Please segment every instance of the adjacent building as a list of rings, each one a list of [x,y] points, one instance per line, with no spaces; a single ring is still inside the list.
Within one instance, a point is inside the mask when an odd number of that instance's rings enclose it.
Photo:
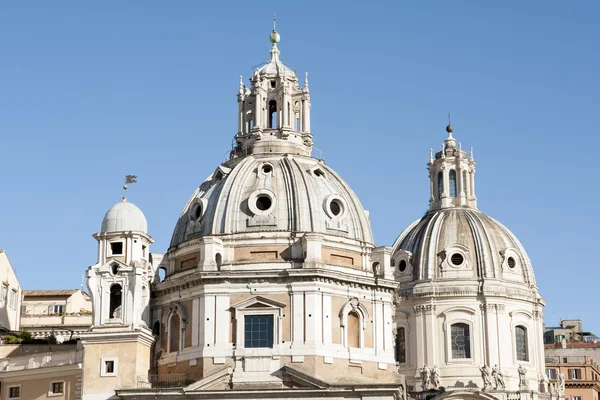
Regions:
[[[53,335],[57,338],[59,342],[77,337],[83,332],[90,329],[92,321],[92,304],[91,297],[85,292],[79,289],[72,289],[68,290],[24,290],[21,311],[21,328],[32,333],[35,338],[44,338]]]
[[[583,331],[583,324],[580,319],[572,320],[562,319],[559,327],[547,327],[544,338],[545,342],[545,352],[546,374],[551,383],[557,387],[564,386],[566,398],[572,400],[600,400],[600,342],[595,333]]]
[[[22,290],[17,277],[5,251],[0,249],[0,330],[9,331],[18,331],[20,327],[19,311],[21,306],[22,296]]]

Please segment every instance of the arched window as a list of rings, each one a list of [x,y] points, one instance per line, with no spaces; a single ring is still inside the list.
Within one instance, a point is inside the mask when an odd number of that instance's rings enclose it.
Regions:
[[[360,348],[360,318],[357,312],[353,311],[348,313],[347,322],[347,341],[348,347],[356,348]]]
[[[122,304],[122,288],[120,284],[113,284],[110,288],[110,297],[109,314],[109,318],[122,318],[121,306]]]
[[[461,191],[466,195],[468,192],[467,172],[468,171],[464,170],[463,169],[462,174],[462,180]]]
[[[450,170],[449,173],[449,186],[450,184],[449,191],[449,197],[451,198],[455,198],[456,196],[457,189],[456,176],[456,171],[454,170]]]
[[[443,172],[440,171],[438,174],[438,200],[440,200],[442,196],[443,192]]]
[[[159,282],[163,282],[166,277],[166,268],[162,267],[161,266],[158,270]]]
[[[168,334],[169,340],[169,352],[176,352],[180,350],[181,320],[179,315],[175,313],[170,317],[169,324],[169,330]]]
[[[451,339],[452,359],[467,359],[471,358],[470,337],[470,329],[468,324],[462,323],[458,323],[451,325]]]
[[[215,260],[216,266],[219,271],[222,265],[222,255],[220,253],[216,253]]]
[[[271,100],[270,102],[269,100],[269,123],[268,128],[277,128],[278,126],[278,122],[277,117],[278,119],[277,110],[277,103],[275,100]]]
[[[396,347],[396,362],[401,363],[406,363],[406,343],[405,328],[401,327],[397,329],[396,341],[395,345]]]
[[[516,353],[518,361],[529,361],[528,353],[527,330],[524,326],[516,326],[515,331]]]

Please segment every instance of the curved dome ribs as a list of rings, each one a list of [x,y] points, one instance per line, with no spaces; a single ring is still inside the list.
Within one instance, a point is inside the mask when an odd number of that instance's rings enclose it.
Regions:
[[[424,217],[409,226],[399,237],[394,245],[393,258],[397,252],[402,250],[412,253],[413,267],[413,281],[437,279],[456,279],[456,274],[444,272],[444,260],[461,248],[468,262],[467,269],[459,274],[462,278],[485,279],[500,279],[535,286],[531,264],[521,244],[509,230],[497,221],[476,210],[470,209],[443,209],[430,212]],[[508,266],[504,259],[511,257],[517,260],[518,268]],[[451,254],[443,254],[449,250]],[[469,275],[468,270],[472,271]]]

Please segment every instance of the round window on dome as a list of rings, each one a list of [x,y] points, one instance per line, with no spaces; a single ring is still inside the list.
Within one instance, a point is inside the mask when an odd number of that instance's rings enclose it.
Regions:
[[[512,257],[508,257],[507,262],[509,268],[514,269],[516,266],[516,260]]]
[[[331,212],[334,216],[338,216],[342,213],[343,209],[343,206],[342,206],[340,201],[338,200],[333,200],[332,202],[331,200],[329,207]]]
[[[264,164],[262,167],[262,172],[265,174],[269,174],[271,173],[273,169],[271,165],[269,164]]]
[[[464,257],[462,254],[458,253],[454,253],[451,257],[451,262],[454,266],[458,266],[462,265],[464,261]]]
[[[400,272],[402,272],[406,271],[407,267],[407,263],[406,260],[401,260],[399,263],[398,268]]]
[[[266,195],[259,195],[256,200],[256,208],[262,211],[265,211],[270,209],[272,205],[272,201],[270,197]]]

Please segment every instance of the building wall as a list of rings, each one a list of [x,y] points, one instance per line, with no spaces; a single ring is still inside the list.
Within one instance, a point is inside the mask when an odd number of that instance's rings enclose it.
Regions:
[[[81,370],[72,370],[56,369],[52,371],[36,371],[31,374],[24,374],[21,376],[1,377],[2,385],[0,392],[0,398],[5,399],[8,397],[8,391],[11,386],[21,386],[21,400],[40,400],[44,399],[61,400],[73,400],[80,399],[81,377]],[[50,394],[50,384],[53,382],[64,382],[64,394]]]
[[[20,329],[20,312],[22,296],[22,290],[16,275],[12,267],[5,251],[0,249],[0,308],[0,325],[10,330],[16,331]]]
[[[150,347],[144,345],[135,341],[117,342],[108,341],[104,343],[84,343],[83,386],[84,400],[91,399],[106,399],[113,395],[116,389],[136,388],[138,384],[138,379],[147,377],[150,366]],[[111,376],[102,372],[103,364],[107,360],[116,360],[116,373]]]

